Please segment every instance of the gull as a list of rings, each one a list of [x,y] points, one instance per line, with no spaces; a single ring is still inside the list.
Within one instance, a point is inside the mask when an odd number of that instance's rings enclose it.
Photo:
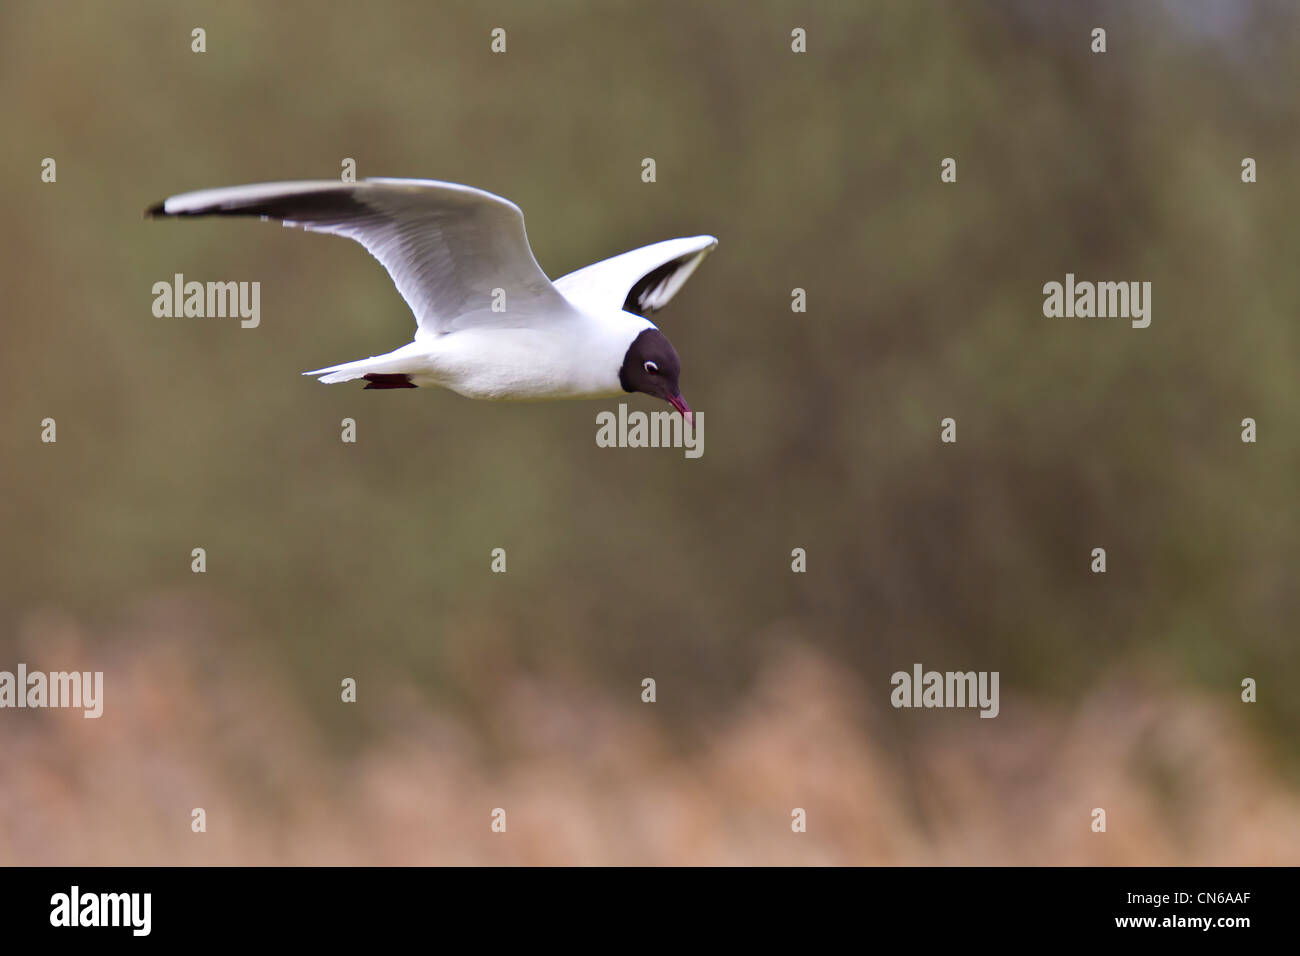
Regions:
[[[521,209],[508,200],[474,187],[432,180],[373,178],[356,182],[300,181],[256,184],[195,191],[169,197],[146,211],[146,216],[254,216],[307,230],[341,235],[359,242],[384,266],[417,321],[414,341],[391,352],[303,373],[328,384],[364,379],[368,390],[439,386],[476,400],[534,400],[608,397],[623,392],[642,392],[667,402],[691,423],[693,414],[679,390],[680,360],[673,346],[648,316],[668,304],[718,241],[709,235],[673,239],[638,248],[585,267],[552,282],[540,268],[528,243]]]

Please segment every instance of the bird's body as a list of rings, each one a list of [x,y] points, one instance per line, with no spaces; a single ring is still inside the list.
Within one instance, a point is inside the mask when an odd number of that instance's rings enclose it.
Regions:
[[[280,220],[286,225],[347,236],[361,243],[384,265],[417,319],[414,341],[391,352],[304,373],[330,384],[365,378],[368,388],[444,387],[471,399],[536,400],[603,397],[638,390],[664,399],[690,417],[678,386],[679,364],[676,352],[646,315],[666,304],[717,242],[711,235],[669,240],[606,259],[551,282],[532,257],[519,208],[503,198],[469,187],[436,181],[379,179],[350,184],[330,181],[274,183],[206,190],[171,197],[148,211],[153,216],[240,215]]]
[[[544,316],[543,328],[530,325],[515,327],[470,324],[454,333],[418,335],[414,341],[387,354],[303,373],[331,384],[362,378],[368,374],[405,374],[414,386],[440,386],[472,399],[499,400],[538,400],[606,397],[622,391],[618,373],[629,345],[642,330],[655,327],[646,318],[623,312],[607,315],[592,315],[575,308],[562,314]]]

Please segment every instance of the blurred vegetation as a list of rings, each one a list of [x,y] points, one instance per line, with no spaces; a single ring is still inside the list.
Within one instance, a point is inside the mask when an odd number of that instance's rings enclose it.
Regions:
[[[751,691],[762,664],[792,644],[831,659],[861,682],[860,718],[897,752],[967,713],[926,719],[888,709],[889,673],[912,665],[1002,671],[1003,716],[976,727],[984,735],[1024,733],[1031,713],[1068,710],[1114,675],[1141,674],[1231,704],[1245,675],[1260,680],[1260,703],[1238,711],[1281,768],[1300,764],[1296,484],[1300,466],[1296,252],[1300,171],[1300,11],[1290,2],[1103,4],[921,2],[581,4],[11,3],[0,6],[0,82],[6,106],[0,262],[5,296],[0,428],[0,663],[40,656],[17,638],[30,616],[54,607],[113,642],[99,653],[131,658],[131,608],[162,594],[218,609],[205,627],[222,655],[258,660],[332,742],[357,747],[389,733],[388,711],[337,705],[339,677],[357,676],[364,698],[402,683],[491,737],[503,663],[638,702],[640,678],[654,675],[676,747],[695,747],[700,727]],[[336,177],[346,156],[362,175],[442,178],[493,190],[523,207],[537,259],[552,276],[660,238],[713,232],[721,245],[658,320],[684,358],[683,392],[707,420],[705,457],[595,447],[595,413],[620,401],[526,405],[477,404],[448,393],[321,386],[298,372],[377,353],[408,341],[412,319],[379,266],[353,243],[244,221],[144,222],[144,207],[180,190],[267,180]],[[1140,331],[1119,320],[1044,319],[1041,287],[1069,272],[1083,279],[1152,281],[1153,324]],[[234,320],[154,318],[151,285],[180,271],[188,279],[261,281],[262,327],[243,331]],[[1089,53],[1089,30],[1107,27],[1109,53]],[[487,573],[493,547],[508,549],[508,574]],[[791,27],[808,29],[808,54],[789,52]],[[1091,548],[1107,548],[1109,573],[1089,573]],[[938,442],[943,417],[958,419],[958,444]],[[1241,184],[1241,157],[1259,161],[1259,183]],[[791,548],[808,549],[808,574],[790,573]],[[207,548],[208,574],[190,573],[190,549]],[[507,28],[508,53],[489,52],[489,30]],[[357,419],[359,443],[340,443],[338,422]],[[1245,416],[1259,421],[1258,445],[1238,440]],[[939,161],[957,159],[958,183],[939,183]],[[58,420],[58,444],[39,444],[44,417]],[[808,313],[790,313],[791,288],[808,290]],[[58,184],[39,182],[44,156],[57,159]],[[207,53],[190,53],[192,27],[207,29]],[[657,159],[658,183],[639,181],[644,156]]]

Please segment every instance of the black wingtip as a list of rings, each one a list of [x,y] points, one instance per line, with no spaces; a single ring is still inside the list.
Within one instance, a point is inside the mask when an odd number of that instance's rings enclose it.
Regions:
[[[144,215],[144,219],[158,218],[166,215],[164,207],[165,203],[161,201],[145,210]]]

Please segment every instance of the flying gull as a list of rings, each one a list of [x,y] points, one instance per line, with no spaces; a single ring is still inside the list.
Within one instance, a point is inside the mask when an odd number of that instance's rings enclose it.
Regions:
[[[440,386],[477,400],[530,400],[603,397],[637,391],[665,400],[691,421],[691,411],[679,390],[680,361],[674,348],[648,316],[666,305],[718,242],[708,235],[662,241],[589,265],[552,282],[538,266],[528,243],[521,210],[508,200],[476,188],[440,181],[378,178],[357,182],[295,181],[209,189],[172,196],[147,210],[146,216],[255,216],[308,230],[342,235],[360,242],[384,267],[417,320],[414,341],[392,352],[304,373],[329,384],[364,378],[367,390]]]

